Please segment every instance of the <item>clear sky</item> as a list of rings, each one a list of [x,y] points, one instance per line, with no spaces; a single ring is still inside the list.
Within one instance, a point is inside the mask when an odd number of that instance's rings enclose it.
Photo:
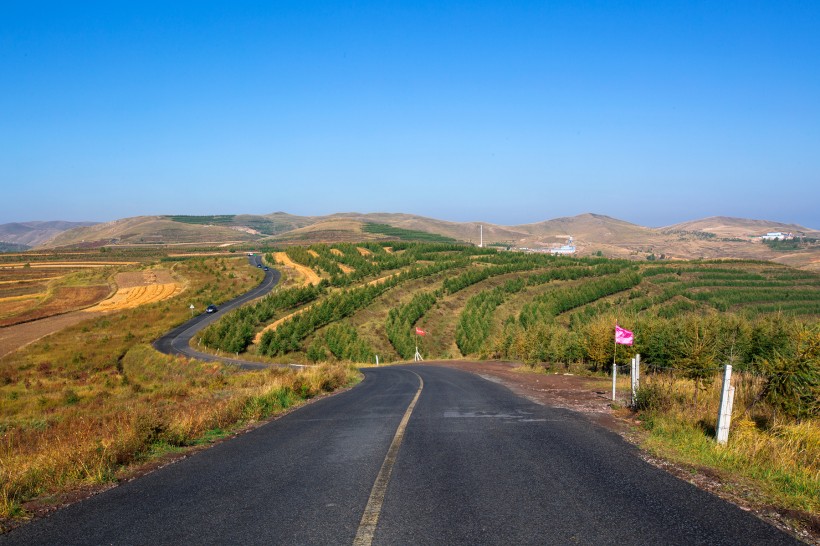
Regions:
[[[482,221],[512,225],[593,211],[651,227],[717,215],[793,222],[820,229],[820,1],[602,1],[266,2],[36,1],[3,0],[0,11],[0,223],[30,220],[107,220],[147,214],[208,214],[288,212],[305,216],[342,212],[407,212],[456,221]]]

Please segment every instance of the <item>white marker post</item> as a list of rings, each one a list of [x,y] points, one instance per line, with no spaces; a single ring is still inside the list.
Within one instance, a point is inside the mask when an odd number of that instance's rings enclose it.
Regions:
[[[380,356],[376,355],[375,354],[376,366],[379,366],[379,357]]]
[[[728,437],[731,423],[731,419],[735,389],[731,384],[732,366],[727,364],[725,367],[725,371],[721,397],[717,428],[716,433],[716,440],[718,444],[725,445],[728,443]]]
[[[616,397],[616,385],[617,371],[617,367],[615,363],[613,361],[612,370],[612,400],[615,401]]]
[[[195,306],[192,303],[189,308],[190,308],[191,312],[191,315],[193,318]]]

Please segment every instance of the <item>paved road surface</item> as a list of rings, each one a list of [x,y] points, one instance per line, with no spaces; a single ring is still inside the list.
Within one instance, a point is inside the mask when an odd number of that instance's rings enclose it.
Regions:
[[[192,338],[200,331],[220,318],[225,313],[237,308],[250,301],[263,296],[271,291],[282,277],[279,271],[272,268],[265,272],[265,277],[257,287],[246,293],[234,299],[220,305],[218,312],[210,314],[203,313],[172,330],[154,342],[153,346],[159,351],[166,354],[179,354],[205,361],[217,361],[233,364],[246,369],[259,369],[271,367],[271,364],[256,363],[240,359],[214,355],[198,351],[189,345]],[[256,254],[248,257],[250,265],[255,267],[262,264],[260,256]]]
[[[517,396],[502,386],[466,372],[430,366],[404,366],[364,370],[367,378],[355,389],[315,402],[243,435],[89,499],[0,537],[0,544],[353,544],[366,506],[377,511],[372,544],[795,544],[795,540],[738,508],[641,461],[635,448],[614,434],[597,427],[570,411],[539,406]],[[375,483],[404,416],[424,379],[423,386],[407,425],[381,502],[372,503]]]

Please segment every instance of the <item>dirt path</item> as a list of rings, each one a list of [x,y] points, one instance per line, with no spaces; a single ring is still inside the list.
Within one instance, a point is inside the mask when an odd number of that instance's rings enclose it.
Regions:
[[[312,308],[316,304],[310,304],[284,317],[279,319],[268,325],[255,335],[252,344],[256,345],[260,343],[263,336],[265,332],[275,330],[279,325],[292,318]]]
[[[320,278],[313,269],[294,262],[289,258],[285,252],[276,252],[274,255],[274,259],[285,267],[293,269],[305,279],[302,286],[319,284]]]

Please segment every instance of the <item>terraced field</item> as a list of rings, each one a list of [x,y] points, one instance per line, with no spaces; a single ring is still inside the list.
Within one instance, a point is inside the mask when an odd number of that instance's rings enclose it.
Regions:
[[[107,279],[111,272],[111,264],[106,263],[68,262],[31,262],[22,264],[5,264],[0,266],[0,327],[12,325],[53,316],[89,307],[105,298],[112,291]]]
[[[253,353],[279,362],[335,360],[373,361],[378,354],[382,362],[411,359],[417,345],[425,358],[495,357],[531,362],[582,363],[595,367],[625,356],[613,354],[611,330],[616,321],[638,332],[638,348],[659,367],[673,366],[681,359],[651,348],[659,343],[657,331],[680,331],[685,320],[708,320],[717,331],[736,324],[735,348],[715,347],[715,359],[729,351],[742,363],[751,367],[766,350],[761,339],[764,321],[778,321],[782,330],[790,320],[815,325],[820,314],[820,275],[766,262],[735,261],[659,262],[646,263],[598,258],[580,258],[514,253],[449,244],[390,243],[390,247],[369,243],[292,247],[274,257],[281,262],[286,257],[293,273],[305,280],[310,274],[316,287],[308,294],[303,287],[280,290],[252,309],[225,317],[202,337],[205,344],[215,350]],[[417,337],[416,326],[429,333]]]

